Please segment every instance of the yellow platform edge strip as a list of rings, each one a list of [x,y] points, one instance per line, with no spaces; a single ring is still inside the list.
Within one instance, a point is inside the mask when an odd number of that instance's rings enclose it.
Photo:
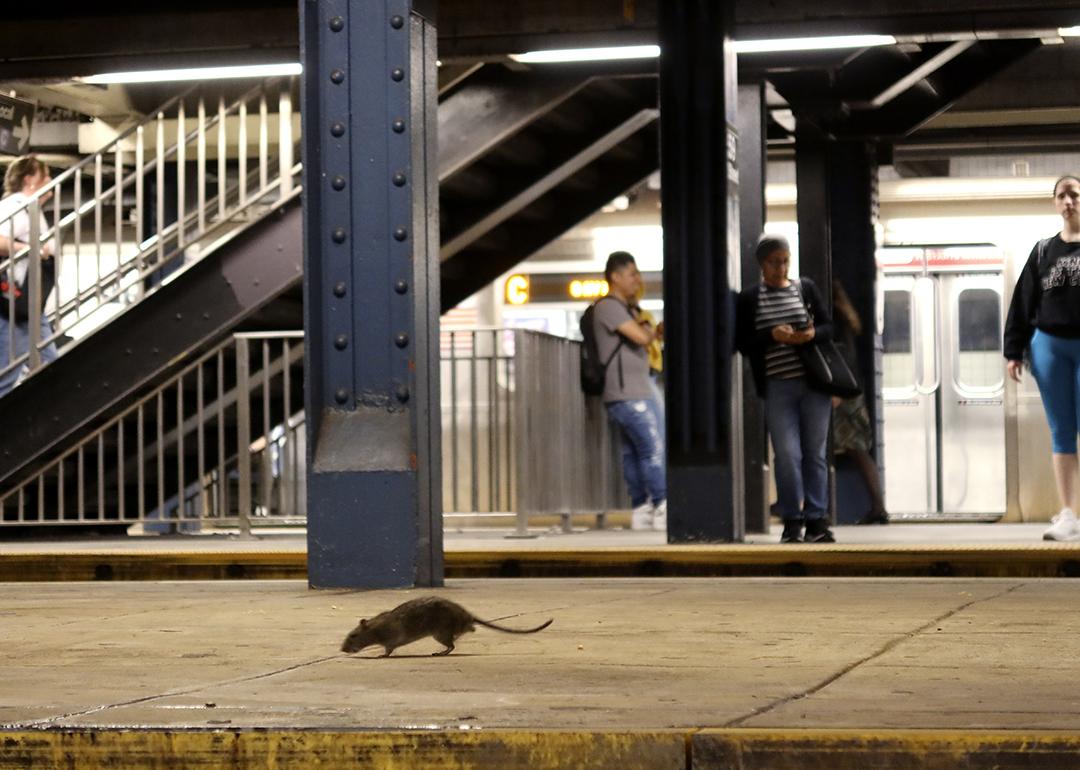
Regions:
[[[389,770],[412,768],[475,770],[490,768],[529,768],[533,770],[579,767],[603,770],[740,768],[746,770],[806,767],[859,768],[875,766],[929,768],[961,767],[970,768],[1027,766],[1064,767],[1080,758],[1080,736],[1075,732],[1034,731],[717,729],[596,731],[524,730],[471,730],[363,731],[78,728],[39,730],[0,730],[0,770],[31,767],[76,767],[86,770],[124,767],[136,770],[193,767],[230,770],[359,767]]]

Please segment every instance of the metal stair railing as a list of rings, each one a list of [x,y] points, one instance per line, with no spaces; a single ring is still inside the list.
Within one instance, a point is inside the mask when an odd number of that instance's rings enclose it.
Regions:
[[[0,258],[0,274],[11,275],[14,266],[27,265],[28,317],[24,322],[29,342],[16,348],[15,283],[9,282],[6,296],[7,358],[0,361],[0,378],[19,368],[21,380],[46,364],[59,341],[80,338],[160,287],[167,275],[208,254],[221,238],[299,193],[300,162],[293,162],[297,138],[293,127],[292,79],[274,79],[260,82],[227,106],[219,96],[216,112],[207,113],[205,85],[196,85],[163,104],[149,117],[121,133],[115,140],[59,175],[0,221],[0,235],[14,244],[17,235],[28,228],[15,253]],[[56,260],[54,301],[43,310],[42,266],[50,250]],[[269,104],[275,97],[278,105],[276,142],[272,143]],[[208,169],[207,144],[216,140],[216,168]],[[188,161],[195,160],[194,190],[188,190]],[[166,182],[166,169],[175,162],[175,181]],[[254,134],[259,150],[249,155],[248,142]],[[238,138],[234,147],[228,138],[233,121]],[[175,221],[164,221],[174,205]],[[187,116],[188,104],[194,105],[194,117]],[[45,213],[52,213],[52,225],[45,222]],[[84,201],[85,185],[93,188]]]
[[[202,356],[0,496],[0,527],[142,524],[147,531],[196,531],[205,526],[237,528],[249,534],[253,526],[302,522],[305,509],[304,458],[305,427],[301,394],[304,349],[303,332],[237,333]]]

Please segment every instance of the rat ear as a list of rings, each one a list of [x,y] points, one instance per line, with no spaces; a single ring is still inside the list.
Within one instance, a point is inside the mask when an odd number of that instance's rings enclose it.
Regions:
[[[367,619],[361,618],[360,621],[360,626],[362,627],[366,627],[367,625]]]

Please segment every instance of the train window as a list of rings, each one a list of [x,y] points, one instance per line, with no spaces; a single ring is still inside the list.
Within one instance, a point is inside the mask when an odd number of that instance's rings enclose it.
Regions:
[[[1002,339],[1000,297],[996,291],[986,288],[963,289],[958,296],[957,320],[958,324],[958,356],[957,379],[959,385],[974,388],[995,388],[1000,386],[1003,378],[1003,365],[1001,355]]]
[[[915,362],[912,349],[912,319],[911,314],[912,296],[910,291],[886,290],[884,294],[883,373],[883,388],[911,388],[915,381]]]

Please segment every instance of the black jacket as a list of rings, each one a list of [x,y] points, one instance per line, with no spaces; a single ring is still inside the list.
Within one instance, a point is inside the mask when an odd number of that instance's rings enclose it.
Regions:
[[[1003,335],[1003,355],[1008,360],[1022,360],[1036,328],[1054,336],[1072,339],[1080,338],[1080,265],[1075,257],[1080,251],[1075,243],[1065,243],[1058,235],[1041,242],[1034,247],[1018,279],[1012,298]],[[1044,253],[1040,264],[1040,245]]]
[[[759,283],[742,290],[737,297],[736,310],[736,328],[735,341],[736,349],[749,359],[756,390],[759,396],[764,397],[766,392],[765,359],[766,350],[773,342],[770,329],[756,330],[755,322],[761,285]],[[833,331],[832,320],[818,289],[811,279],[802,276],[800,280],[804,300],[808,305],[814,320],[815,340],[824,340],[831,339]]]

